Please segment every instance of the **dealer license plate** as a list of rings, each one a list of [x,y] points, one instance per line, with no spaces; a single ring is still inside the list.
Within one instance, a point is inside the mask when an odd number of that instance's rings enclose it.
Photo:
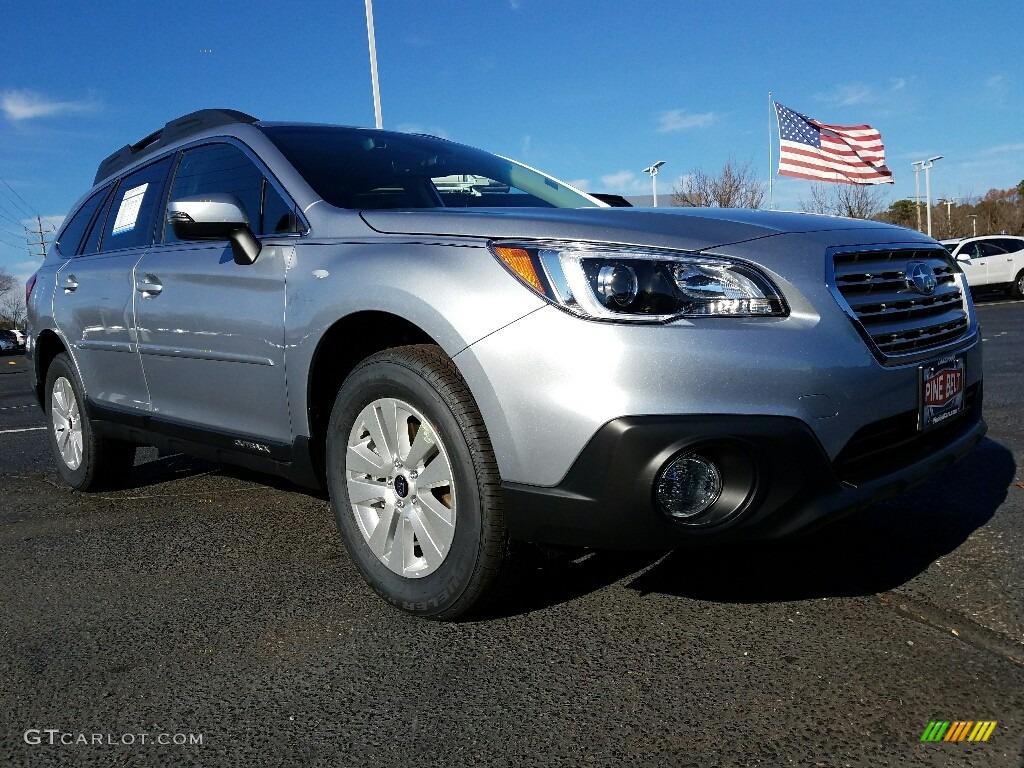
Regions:
[[[922,430],[940,424],[964,411],[964,392],[965,372],[963,359],[959,357],[944,358],[933,364],[920,367],[920,402],[918,428]]]

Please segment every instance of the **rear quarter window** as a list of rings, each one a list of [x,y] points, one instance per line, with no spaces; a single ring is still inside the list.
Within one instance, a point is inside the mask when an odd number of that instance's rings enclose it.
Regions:
[[[57,252],[63,257],[67,258],[76,255],[87,231],[101,205],[112,188],[108,185],[94,194],[78,209],[64,226],[56,241]]]

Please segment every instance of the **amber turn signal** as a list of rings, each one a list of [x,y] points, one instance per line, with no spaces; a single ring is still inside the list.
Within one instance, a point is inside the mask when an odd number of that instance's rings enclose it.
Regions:
[[[495,247],[494,251],[503,262],[517,275],[532,288],[542,295],[546,295],[544,289],[530,256],[526,250],[521,248]]]

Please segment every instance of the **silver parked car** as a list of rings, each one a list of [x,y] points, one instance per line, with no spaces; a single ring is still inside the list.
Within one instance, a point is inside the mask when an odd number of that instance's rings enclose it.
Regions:
[[[742,210],[616,208],[519,163],[438,138],[345,127],[265,122],[228,110],[206,110],[178,119],[105,160],[30,284],[30,355],[58,469],[71,486],[87,492],[124,477],[137,444],[151,444],[283,475],[301,484],[325,486],[350,556],[377,593],[404,611],[449,619],[481,605],[527,543],[608,548],[648,548],[789,535],[909,488],[966,453],[983,436],[981,343],[965,278],[945,249],[925,236],[875,222]]]

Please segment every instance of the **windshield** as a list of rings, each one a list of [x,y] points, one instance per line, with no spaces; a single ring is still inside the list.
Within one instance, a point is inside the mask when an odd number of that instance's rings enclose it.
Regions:
[[[262,129],[316,192],[332,206],[354,209],[410,209],[454,207],[556,207],[566,208],[599,207],[600,203],[558,181],[514,161],[441,139],[416,135],[329,126],[271,126]]]

